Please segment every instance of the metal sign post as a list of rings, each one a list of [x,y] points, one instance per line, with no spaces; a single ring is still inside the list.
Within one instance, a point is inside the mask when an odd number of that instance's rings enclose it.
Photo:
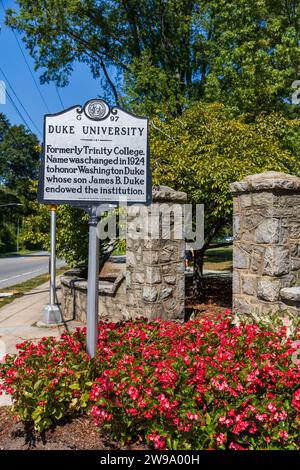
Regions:
[[[99,240],[97,234],[97,225],[99,221],[99,217],[97,215],[97,206],[92,206],[90,213],[89,224],[89,243],[88,266],[88,278],[87,301],[87,353],[91,358],[95,358],[98,332],[98,315],[99,293]]]
[[[62,319],[60,309],[56,302],[56,213],[57,205],[50,205],[51,217],[50,240],[50,284],[49,303],[43,310],[43,323],[48,324],[54,324],[61,323]]]
[[[53,305],[55,304],[56,296],[56,211],[57,207],[53,204],[50,208],[51,214],[51,232],[50,236],[51,240],[50,257],[50,304]]]

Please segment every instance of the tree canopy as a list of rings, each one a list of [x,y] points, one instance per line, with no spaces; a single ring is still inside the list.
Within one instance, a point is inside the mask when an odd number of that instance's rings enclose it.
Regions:
[[[66,205],[59,205],[57,209],[57,255],[67,261],[70,266],[80,263],[86,262],[88,254],[88,214],[82,210]],[[21,198],[28,214],[23,221],[23,227],[21,235],[22,242],[26,245],[36,244],[49,251],[50,247],[50,215],[49,206],[38,203],[36,198],[37,188],[37,181],[30,181],[29,186],[29,198]]]
[[[18,126],[16,125],[12,126],[4,114],[0,114],[0,205],[2,205],[0,212],[0,251],[5,252],[14,250],[18,244],[16,239],[19,223],[23,216],[28,213],[26,205],[28,198],[37,196],[30,195],[28,191],[30,178],[37,178],[38,170],[39,150],[38,141],[35,135],[29,131],[22,125]],[[19,208],[16,204],[20,205]]]
[[[298,0],[193,0],[35,0],[17,0],[19,10],[8,10],[7,23],[20,31],[37,67],[42,71],[41,82],[54,80],[60,85],[66,85],[76,61],[87,63],[95,77],[102,77],[117,104],[124,101],[133,108],[148,114],[155,114],[158,110],[175,115],[180,114],[189,102],[204,98],[210,101],[221,101],[232,107],[236,114],[245,112],[255,115],[259,112],[287,108],[292,91],[292,82],[297,79],[300,57],[299,39],[300,25],[300,8]]]
[[[6,117],[0,113],[0,177],[1,183],[7,187],[16,190],[21,187],[20,191],[23,191],[28,179],[37,178],[38,171],[39,151],[39,143],[37,137],[29,131],[22,125],[13,125],[12,127]]]
[[[187,192],[189,203],[204,203],[205,225],[205,245],[199,252],[198,266],[201,271],[203,254],[213,238],[224,225],[232,220],[232,196],[229,189],[229,184],[251,174],[272,170],[295,174],[300,172],[299,146],[300,142],[300,120],[289,120],[281,114],[273,113],[267,116],[261,115],[253,122],[248,122],[243,118],[233,118],[228,115],[228,111],[222,104],[208,104],[200,102],[187,110],[179,117],[165,121],[153,119],[151,129],[151,153],[154,184],[166,184],[177,190]]]
[[[4,138],[5,135],[9,129],[10,125],[9,121],[4,114],[0,113],[0,142],[2,142]]]

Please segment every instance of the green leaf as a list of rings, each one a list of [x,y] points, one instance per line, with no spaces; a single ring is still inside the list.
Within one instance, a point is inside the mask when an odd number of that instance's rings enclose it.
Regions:
[[[80,385],[77,383],[72,383],[74,384],[70,384],[69,387],[70,389],[75,390],[80,390]]]
[[[37,390],[43,382],[41,381],[43,380],[37,380],[39,381],[35,382],[34,387],[33,385],[34,390]]]

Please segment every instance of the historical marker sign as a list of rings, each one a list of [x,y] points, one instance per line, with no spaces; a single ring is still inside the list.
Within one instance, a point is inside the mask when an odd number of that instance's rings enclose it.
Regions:
[[[95,356],[97,340],[99,271],[99,241],[97,237],[97,225],[98,221],[97,208],[101,203],[151,203],[151,183],[148,144],[148,119],[135,116],[117,107],[110,108],[105,101],[98,99],[89,100],[83,107],[78,105],[56,114],[44,116],[44,150],[39,182],[39,201],[46,204],[57,204],[64,203],[84,207],[90,212],[89,227],[89,249],[87,307],[87,351],[91,358]]]
[[[52,203],[56,204],[63,203],[82,206],[95,205],[105,202],[116,203],[123,199],[129,203],[151,203],[151,182],[149,162],[148,139],[148,119],[135,116],[117,107],[110,108],[104,100],[94,99],[87,102],[83,107],[76,105],[60,113],[45,116],[44,127],[44,152],[39,184],[39,201],[48,204]]]

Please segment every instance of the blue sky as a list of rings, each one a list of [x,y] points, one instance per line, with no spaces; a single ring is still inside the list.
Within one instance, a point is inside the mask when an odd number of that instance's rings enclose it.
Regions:
[[[43,117],[47,110],[37,90],[18,45],[13,33],[8,26],[4,25],[4,11],[0,1],[0,22],[1,26],[0,39],[0,66],[21,102],[38,129],[42,132],[43,122]],[[89,68],[83,64],[76,64],[68,86],[58,89],[65,109],[75,104],[83,104],[88,100],[97,96],[101,96],[101,89],[100,80],[94,80],[91,75]],[[41,92],[51,112],[54,113],[61,110],[62,106],[53,83],[41,85],[39,81],[39,77],[40,73],[34,71],[34,63],[19,35],[16,33],[24,53]],[[5,114],[9,119],[12,124],[19,124],[23,123],[20,117],[8,99],[6,99],[6,104],[0,104],[0,112]],[[42,140],[41,134],[38,134],[34,126],[29,119],[14,95],[9,85],[0,71],[0,80],[5,81],[7,89],[32,131],[36,133],[40,141]],[[10,0],[3,0],[4,8],[15,7],[15,2]]]

